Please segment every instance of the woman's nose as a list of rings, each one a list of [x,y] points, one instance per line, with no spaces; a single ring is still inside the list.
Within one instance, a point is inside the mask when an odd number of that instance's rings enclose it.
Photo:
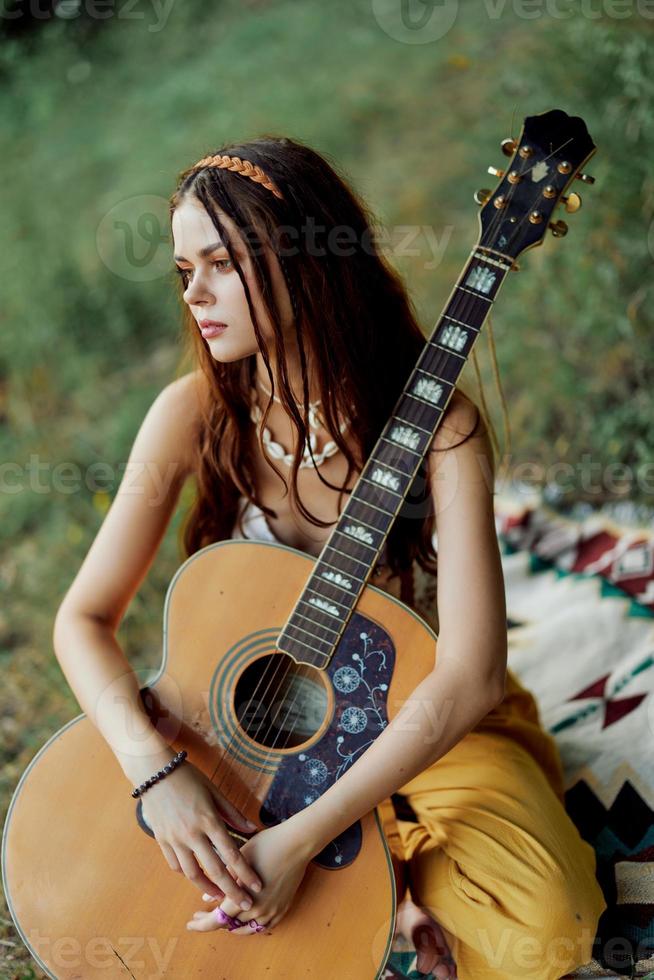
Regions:
[[[210,299],[208,287],[205,285],[201,276],[196,274],[188,285],[184,295],[184,300],[189,304],[195,303],[200,299]]]

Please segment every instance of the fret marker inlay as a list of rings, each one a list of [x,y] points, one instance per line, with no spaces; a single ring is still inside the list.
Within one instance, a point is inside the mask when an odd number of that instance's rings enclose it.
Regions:
[[[420,397],[437,405],[443,390],[442,386],[433,380],[424,378],[419,378],[416,382],[413,389],[414,393]]]
[[[489,293],[495,281],[496,275],[492,270],[483,266],[474,266],[465,281],[465,284],[478,291],[485,294]]]
[[[340,618],[340,614],[338,608],[322,598],[312,597],[308,599],[309,603],[329,613],[335,617]]]
[[[390,439],[398,445],[403,445],[415,450],[419,448],[420,437],[418,432],[406,426],[394,426],[390,434]]]
[[[373,470],[371,477],[372,481],[380,485],[396,491],[400,491],[400,480],[391,471],[378,467]]]
[[[450,347],[454,350],[459,351],[464,348],[468,337],[468,331],[464,330],[459,326],[452,324],[448,324],[443,331],[440,339],[443,345]]]
[[[371,545],[374,545],[374,541],[373,537],[367,529],[361,525],[355,525],[351,524],[344,527],[344,532],[349,535],[358,540],[360,540]]]
[[[352,585],[351,581],[339,572],[335,573],[329,570],[326,570],[321,573],[321,577],[329,581],[341,586],[346,589],[350,590],[352,589]]]

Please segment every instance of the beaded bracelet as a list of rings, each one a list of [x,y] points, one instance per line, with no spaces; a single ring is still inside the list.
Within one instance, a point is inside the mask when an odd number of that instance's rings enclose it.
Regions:
[[[161,769],[150,777],[139,786],[132,791],[131,795],[134,799],[140,796],[152,785],[167,775],[183,762],[187,755],[186,750],[181,750],[172,760]]]

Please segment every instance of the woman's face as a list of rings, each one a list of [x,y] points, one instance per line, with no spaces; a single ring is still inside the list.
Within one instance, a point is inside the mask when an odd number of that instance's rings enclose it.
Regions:
[[[213,359],[223,362],[231,362],[259,352],[245,293],[238,273],[205,208],[195,196],[187,195],[172,216],[175,263],[183,272],[182,280],[185,286],[183,297],[195,319],[199,332],[201,320],[211,320],[227,324],[227,329],[213,337],[204,338]],[[245,278],[247,282],[260,327],[267,343],[273,339],[272,323],[266,314],[254,276],[251,259],[235,225],[223,212],[219,212],[220,219],[228,229]],[[275,298],[283,317],[281,326],[286,340],[292,327],[292,309],[288,292],[277,258],[267,245],[265,254],[272,278]]]

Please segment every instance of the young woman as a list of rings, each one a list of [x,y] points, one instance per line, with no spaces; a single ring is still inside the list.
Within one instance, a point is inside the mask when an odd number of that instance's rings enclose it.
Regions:
[[[148,570],[186,480],[193,477],[197,491],[183,530],[185,556],[224,537],[262,535],[318,556],[426,341],[402,281],[376,247],[374,218],[325,157],[296,140],[268,136],[221,149],[182,173],[170,205],[174,255],[193,368],[161,391],[136,434],[125,479],[57,615],[54,634],[56,654],[83,709],[107,739],[131,784],[139,784],[172,759],[171,748],[150,722],[139,700],[139,684],[114,636],[122,616]],[[362,815],[379,806],[402,897],[397,926],[419,948],[418,969],[442,977],[460,978],[556,978],[591,959],[597,923],[605,904],[595,877],[595,856],[564,810],[561,765],[553,739],[540,727],[535,701],[506,667],[507,641],[504,590],[492,503],[495,460],[486,419],[460,384],[450,400],[423,468],[424,500],[398,515],[370,581],[414,606],[438,631],[437,663],[409,700],[426,708],[407,725],[401,711],[330,790],[282,824],[256,832],[238,851],[220,815],[251,831],[245,819],[187,759],[143,795],[143,812],[171,869],[186,875],[213,905],[196,913],[188,928],[201,931],[230,927],[239,934],[273,930],[289,910],[310,859]]]

